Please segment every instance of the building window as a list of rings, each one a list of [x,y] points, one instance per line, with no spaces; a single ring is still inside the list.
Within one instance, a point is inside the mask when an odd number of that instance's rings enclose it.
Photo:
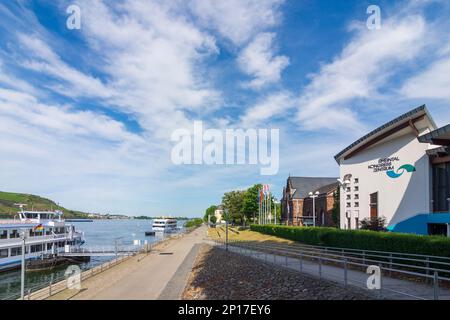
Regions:
[[[359,178],[355,178],[354,181],[355,184],[359,183]]]
[[[355,229],[359,229],[359,218],[357,217],[355,217]]]
[[[357,208],[359,207],[359,202],[355,202],[354,206]]]
[[[450,209],[450,163],[445,163],[441,164],[433,165],[433,212],[448,212]]]
[[[378,192],[377,192],[370,195],[370,218],[378,218]]]
[[[347,202],[346,207],[349,208],[351,207],[351,203],[349,202]]]
[[[359,187],[357,186],[355,186],[354,189],[355,192],[358,192],[359,191]]]
[[[349,187],[347,187],[346,190],[346,192],[351,192],[351,188]]]
[[[351,195],[349,194],[345,197],[347,197],[347,200],[351,200]]]
[[[355,194],[354,197],[355,200],[359,200],[359,194]]]

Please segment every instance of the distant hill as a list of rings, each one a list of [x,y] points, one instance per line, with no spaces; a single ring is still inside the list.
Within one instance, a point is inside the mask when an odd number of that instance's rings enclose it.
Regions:
[[[17,206],[13,205],[17,203],[27,204],[27,206],[23,209],[28,210],[62,210],[64,218],[87,218],[88,214],[83,212],[72,210],[67,209],[63,207],[59,206],[53,201],[36,195],[15,193],[5,192],[0,192],[0,218],[13,218],[20,210]]]

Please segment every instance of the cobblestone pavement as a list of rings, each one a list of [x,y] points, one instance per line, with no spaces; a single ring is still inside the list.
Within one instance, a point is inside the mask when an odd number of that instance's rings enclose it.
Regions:
[[[280,267],[269,265],[255,259],[206,245],[202,245],[193,268],[183,295],[183,299],[190,300],[230,300],[234,299],[263,300],[337,300],[376,299],[376,297],[361,289],[350,287],[344,287],[326,280],[322,280]]]

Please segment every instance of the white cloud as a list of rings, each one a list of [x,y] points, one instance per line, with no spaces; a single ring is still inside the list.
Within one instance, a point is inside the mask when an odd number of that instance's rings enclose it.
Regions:
[[[351,42],[343,49],[342,53],[331,62],[322,66],[319,72],[311,76],[311,81],[302,92],[299,105],[298,118],[305,129],[316,130],[325,128],[332,129],[338,129],[364,130],[357,117],[357,113],[350,106],[355,99],[379,99],[378,89],[385,84],[397,67],[410,61],[419,54],[426,43],[427,25],[423,17],[419,15],[404,15],[384,19],[382,29],[377,31],[370,31],[362,24],[353,26],[356,34]]]
[[[281,73],[289,64],[289,58],[285,56],[277,56],[273,47],[274,46],[273,42],[275,37],[275,33],[262,33],[257,35],[253,41],[242,51],[238,59],[238,63],[241,69],[248,75],[252,76],[254,79],[250,81],[247,85],[253,88],[260,88],[265,85],[278,82],[281,78]]]
[[[422,72],[407,80],[400,92],[402,94],[409,98],[439,99],[450,101],[450,57],[447,57],[434,62]]]
[[[191,8],[194,13],[205,25],[213,28],[219,31],[222,36],[230,40],[236,45],[241,45],[263,30],[277,25],[281,21],[280,7],[285,0],[233,0],[221,1],[199,0],[192,0],[190,3]]]
[[[267,123],[267,119],[268,120],[275,118],[284,118],[289,109],[294,106],[294,100],[291,93],[282,91],[284,92],[278,92],[262,98],[259,102],[252,106],[247,109],[245,113],[241,118],[241,126],[244,128],[254,128],[263,123]]]

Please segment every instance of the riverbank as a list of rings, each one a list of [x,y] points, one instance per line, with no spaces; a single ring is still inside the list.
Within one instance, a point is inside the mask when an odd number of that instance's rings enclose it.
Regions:
[[[190,300],[356,300],[375,299],[365,291],[356,288],[344,287],[330,281],[323,280],[280,267],[276,268],[273,266],[252,258],[207,245],[203,245],[200,250],[187,285],[183,295],[183,299]]]
[[[191,268],[186,262],[195,245],[202,242],[207,230],[203,226],[191,232],[168,239],[155,245],[150,253],[137,255],[105,271],[87,279],[81,283],[81,290],[72,290],[66,289],[48,299],[53,300],[126,300],[130,299],[147,300],[157,299],[163,294],[166,299],[177,299],[177,291],[181,293],[187,281]],[[177,272],[184,267],[184,275]],[[172,289],[166,287],[170,285]]]

